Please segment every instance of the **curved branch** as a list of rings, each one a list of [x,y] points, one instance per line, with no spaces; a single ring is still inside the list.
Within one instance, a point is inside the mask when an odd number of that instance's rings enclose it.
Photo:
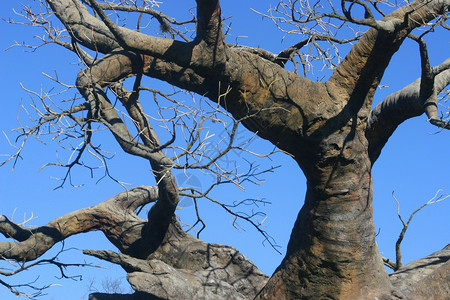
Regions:
[[[378,30],[387,32],[391,33],[399,29],[403,25],[403,21],[399,19],[384,20],[384,19],[377,21],[374,17],[372,13],[368,4],[362,1],[358,0],[341,0],[341,7],[345,17],[347,20],[355,24],[369,26]],[[359,18],[354,18],[351,13],[351,10],[355,3],[363,7],[364,11],[365,11],[363,19]],[[346,8],[345,3],[347,2],[351,2],[349,9]]]
[[[424,102],[424,109],[430,123],[434,125],[443,129],[450,129],[450,122],[446,122],[442,120],[439,116],[438,107],[438,94],[441,90],[436,91],[435,88],[436,72],[433,71],[430,65],[428,52],[426,44],[424,40],[420,37],[409,35],[415,40],[419,43],[421,60],[422,69],[422,73],[420,87],[420,96]],[[450,59],[443,64],[450,68]]]
[[[64,25],[72,36],[74,41],[94,51],[104,53],[111,53],[114,49],[118,49],[120,46],[116,38],[102,21],[92,16],[84,5],[78,0],[46,0],[49,5],[59,19]],[[141,66],[135,62],[138,57],[131,59],[131,65],[139,69],[133,69],[133,74],[137,74],[143,70],[145,75],[163,80],[184,89],[195,92],[201,95],[208,94],[208,97],[217,98],[217,83],[214,82],[201,76],[192,69],[169,61],[166,57],[176,56],[175,61],[188,61],[190,43],[176,42],[181,47],[179,48],[184,54],[184,58],[180,57],[176,57],[182,53],[168,53],[162,61],[158,56],[144,55],[142,59],[145,63]],[[138,36],[152,42],[156,41],[152,37],[123,27],[116,29],[126,35],[132,37]],[[154,38],[164,42],[162,47],[156,43],[156,47],[163,50],[157,52],[162,56],[161,52],[167,50],[170,44],[175,41],[168,39]],[[124,52],[120,53],[130,57],[134,54]],[[172,49],[168,52],[177,52]]]
[[[45,0],[58,18],[64,25],[74,41],[96,52],[104,53],[108,53],[120,47],[120,40],[118,41],[116,36],[112,32],[105,23],[90,14],[86,6],[82,4],[80,0]],[[123,31],[125,35],[129,35],[135,37],[136,33],[140,37],[150,37],[143,34],[139,33],[130,29],[120,27],[119,32]],[[158,42],[165,41],[165,46],[173,40],[154,37]],[[97,3],[99,11],[103,11],[100,7],[106,6],[104,5],[103,6]],[[118,27],[112,22],[114,28]]]
[[[169,39],[151,36],[114,24],[104,12],[101,5],[96,0],[89,0],[90,4],[103,20],[100,20],[91,15],[85,6],[78,0],[46,0],[56,15],[64,25],[75,41],[92,50],[107,53],[121,46],[132,51],[163,59],[167,62],[173,62],[181,66],[206,71],[223,64],[225,59],[223,34],[221,30],[220,7],[217,0],[213,1],[214,10],[207,9],[212,5],[209,1],[198,1],[198,11],[200,19],[209,24],[207,29],[199,31],[200,35],[195,42],[186,43]],[[215,35],[211,32],[219,30]],[[213,40],[218,43],[212,45]]]
[[[376,161],[380,154],[382,149],[395,130],[400,124],[408,119],[421,115],[425,112],[424,101],[420,94],[421,80],[420,78],[409,85],[387,97],[371,111],[368,121],[366,132],[366,136],[369,142],[369,153],[372,163]],[[444,88],[450,84],[450,58],[439,65],[431,69],[435,75],[434,84],[434,89],[436,93],[441,92]]]
[[[438,190],[435,195],[435,196],[411,213],[407,221],[405,222],[400,213],[400,203],[394,195],[394,192],[392,192],[392,195],[397,204],[397,214],[403,226],[395,245],[396,259],[394,272],[403,267],[402,255],[401,248],[401,244],[404,238],[410,224],[415,214],[421,210],[428,205],[437,203],[445,200],[450,197],[450,194],[440,194],[441,190]]]
[[[151,36],[121,27],[115,24],[106,14],[99,5],[96,0],[88,0],[91,6],[101,18],[118,42],[124,49],[173,62],[181,66],[191,68],[197,71],[203,72],[217,68],[217,66],[223,65],[225,61],[224,50],[224,40],[221,31],[221,22],[217,22],[217,13],[220,20],[220,6],[218,0],[199,1],[198,6],[199,22],[197,39],[191,43],[187,43],[165,38]]]
[[[414,29],[425,24],[439,15],[443,13],[444,7],[448,5],[448,1],[435,0],[429,1],[425,4],[421,0],[417,0],[396,10],[383,19],[385,22],[402,23],[399,27],[391,33],[384,31],[379,31],[373,28],[369,29],[355,45],[350,52],[342,62],[336,69],[328,81],[340,87],[342,92],[348,95],[349,99],[354,99],[361,106],[366,105],[366,112],[368,113],[374,93],[392,56],[399,48],[406,36]]]
[[[140,13],[147,14],[153,17],[159,22],[161,26],[165,31],[170,30],[174,32],[187,42],[190,40],[172,26],[170,25],[182,25],[190,23],[196,23],[196,18],[190,20],[184,21],[178,21],[168,16],[161,12],[146,6],[141,6],[118,4],[108,2],[110,3],[98,3],[98,6],[103,10],[123,11],[128,12],[136,12]],[[83,0],[83,2],[87,2],[87,0]]]
[[[231,285],[224,281],[215,278],[207,271],[193,273],[188,270],[176,269],[165,263],[159,260],[138,260],[128,256],[110,251],[100,251],[86,250],[84,253],[121,265],[128,272],[127,279],[136,291],[143,293],[150,299],[156,297],[159,299],[179,299],[181,294],[184,299],[211,299],[215,298],[224,299],[236,299],[243,300],[248,298],[241,294]]]
[[[15,239],[19,242],[0,242],[0,254],[3,259],[10,259],[22,262],[34,260],[39,257],[57,243],[73,235],[86,232],[99,230],[103,231],[110,241],[119,248],[122,252],[127,253],[133,250],[133,245],[140,237],[140,232],[145,224],[144,220],[139,218],[134,212],[138,207],[151,202],[155,202],[158,198],[158,191],[156,187],[140,186],[117,195],[97,205],[75,211],[53,220],[47,225],[32,229],[28,229],[21,227],[10,221],[3,215],[0,219],[0,232],[7,237]],[[117,213],[119,211],[127,213]]]
[[[178,190],[171,169],[173,162],[161,151],[153,151],[160,146],[158,138],[149,124],[137,99],[138,93],[127,99],[121,98],[130,116],[134,119],[136,127],[141,134],[143,143],[139,142],[133,137],[102,89],[108,82],[115,82],[130,75],[142,72],[142,57],[129,53],[122,53],[118,52],[107,56],[92,67],[79,73],[77,80],[77,85],[80,92],[89,104],[91,108],[91,114],[98,117],[100,122],[106,125],[124,151],[127,153],[148,159],[152,167],[153,173],[159,188],[159,201],[150,209],[148,217],[152,234],[162,234],[170,223],[179,200]]]
[[[226,245],[210,244],[196,239],[189,235],[185,234],[165,246],[168,251],[155,253],[145,260],[136,259],[127,255],[106,251],[85,250],[84,253],[122,266],[128,273],[127,278],[137,292],[143,292],[149,299],[151,295],[163,298],[175,299],[181,296],[196,299],[210,299],[218,297],[226,299],[253,299],[266,282],[268,278],[249,260],[235,249]],[[175,247],[182,243],[184,247],[182,253]],[[165,280],[161,280],[162,275]],[[146,284],[141,284],[145,280]]]
[[[91,15],[86,7],[78,0],[45,0],[58,18],[64,25],[75,41],[95,52],[107,53],[119,47],[119,45],[113,35],[104,24],[102,21]]]
[[[425,42],[422,37],[418,37],[412,34],[407,35],[419,44],[419,49],[421,61],[421,70],[420,93],[420,97],[424,102],[424,109],[429,119],[437,118],[438,114],[437,101],[437,94],[434,89],[434,83],[436,74],[433,73],[431,69],[427,47]]]

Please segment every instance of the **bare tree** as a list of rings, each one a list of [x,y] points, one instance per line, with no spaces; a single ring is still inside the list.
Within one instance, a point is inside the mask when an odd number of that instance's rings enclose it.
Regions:
[[[0,242],[0,252],[4,260],[26,262],[37,259],[56,243],[78,233],[99,230],[122,252],[84,250],[86,254],[119,264],[128,272],[128,280],[136,291],[129,299],[151,298],[304,299],[373,299],[411,297],[392,286],[376,244],[372,210],[372,167],[395,129],[406,120],[425,113],[432,125],[442,130],[450,128],[446,115],[439,109],[438,100],[450,82],[450,58],[431,68],[424,38],[439,28],[446,31],[449,0],[418,0],[397,5],[382,1],[341,1],[337,7],[330,1],[280,1],[263,16],[272,20],[280,30],[301,35],[300,41],[277,54],[258,48],[226,44],[227,25],[218,0],[197,0],[196,13],[179,22],[157,10],[158,2],[151,1],[42,0],[40,13],[25,7],[23,14],[29,25],[41,27],[45,32],[41,45],[55,43],[77,54],[83,67],[72,86],[53,80],[69,89],[77,89],[80,94],[58,105],[52,98],[57,96],[29,91],[37,101],[33,106],[39,119],[31,126],[24,125],[17,130],[23,142],[6,162],[17,160],[27,138],[50,135],[71,153],[69,163],[52,163],[68,169],[62,184],[70,182],[72,168],[78,166],[94,169],[81,158],[92,154],[107,171],[108,153],[92,141],[98,131],[109,130],[122,150],[149,162],[157,185],[132,188],[101,203],[60,217],[44,226],[29,230],[3,217],[0,223],[0,232],[15,241]],[[251,162],[246,169],[223,165],[221,159],[232,149],[245,150],[245,144],[236,144],[235,136],[240,124],[294,158],[307,178],[306,199],[293,228],[286,255],[274,274],[269,278],[239,252],[231,247],[206,243],[186,233],[175,218],[175,211],[182,196],[193,198],[198,220],[193,226],[204,223],[197,209],[197,198],[207,198],[238,219],[248,221],[271,243],[271,237],[261,228],[260,212],[245,214],[209,196],[215,186],[230,183],[240,186],[271,170],[257,170]],[[372,107],[375,92],[390,61],[405,39],[417,41],[421,61],[422,77]],[[212,175],[215,179],[208,188],[179,187],[174,175],[176,171],[196,170]],[[175,94],[169,94],[144,86],[145,77],[157,78],[174,86]],[[313,81],[307,78],[319,64],[333,71],[326,81]],[[144,18],[149,18],[159,27],[160,35],[149,35],[142,32]],[[181,91],[189,95],[197,94],[206,100],[197,105],[176,99]],[[225,139],[214,140],[205,128],[217,125],[223,129]],[[154,99],[154,114],[143,110],[144,92]],[[120,25],[122,13],[137,24],[134,28]],[[345,58],[338,50],[340,44],[353,44]],[[138,216],[140,208],[151,203],[146,220]],[[54,16],[63,24],[62,28],[55,27]],[[103,294],[93,294],[92,299],[102,299]],[[224,125],[224,118],[232,121],[230,125]]]

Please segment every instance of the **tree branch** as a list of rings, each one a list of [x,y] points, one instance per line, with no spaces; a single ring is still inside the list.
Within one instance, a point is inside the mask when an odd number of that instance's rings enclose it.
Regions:
[[[52,221],[45,226],[32,229],[25,229],[13,223],[3,216],[0,219],[0,232],[6,237],[15,239],[19,242],[0,242],[0,254],[3,259],[11,259],[20,262],[24,262],[33,260],[41,256],[55,244],[73,235],[85,232],[100,230],[103,231],[110,241],[119,248],[122,252],[127,253],[134,250],[133,245],[141,236],[141,231],[146,222],[135,215],[134,210],[143,205],[151,202],[155,202],[158,198],[157,187],[140,186],[117,195],[97,205],[75,211],[58,218]],[[127,212],[125,214],[117,213],[119,211]]]
[[[331,36],[325,35],[311,35],[311,36],[282,51],[277,55],[276,59],[276,63],[283,67],[286,63],[298,50],[312,42],[317,41],[327,41],[332,42],[338,44],[344,44],[356,41],[361,37],[357,36],[353,38],[342,40],[336,38]]]
[[[163,298],[177,298],[181,295],[195,299],[211,298],[220,297],[226,299],[252,299],[267,280],[267,276],[262,273],[246,258],[236,250],[228,246],[205,243],[194,238],[187,240],[183,238],[184,243],[190,242],[185,250],[181,255],[168,257],[171,253],[165,253],[165,260],[157,256],[153,256],[146,260],[141,260],[122,254],[106,251],[85,250],[84,253],[122,266],[128,273],[127,279],[136,291],[145,293],[149,297],[151,295]],[[201,261],[200,265],[191,263],[193,261]],[[165,280],[160,280],[162,275]],[[201,255],[197,254],[201,251]]]
[[[372,162],[374,163],[380,155],[382,149],[397,127],[406,120],[414,117],[422,115],[425,111],[424,103],[425,99],[420,95],[421,85],[421,80],[420,78],[402,89],[388,96],[372,110],[368,119],[368,123],[366,131],[366,136],[369,142],[369,151]],[[444,88],[450,84],[450,57],[441,64],[431,69],[435,77],[434,82],[434,92],[438,95]]]
[[[57,17],[64,25],[69,33],[75,41],[95,52],[108,53],[120,46],[115,39],[113,34],[107,28],[102,21],[91,15],[86,7],[78,0],[45,0]]]
[[[447,4],[443,1],[438,0],[428,1],[425,5],[422,0],[417,0],[396,10],[383,19],[383,22],[397,23],[402,24],[392,32],[386,31],[380,31],[373,28],[369,29],[354,46],[344,60],[339,65],[330,78],[329,81],[342,89],[342,92],[349,95],[349,101],[354,98],[361,108],[365,104],[365,113],[369,113],[372,97],[392,56],[398,49],[408,34],[414,29],[425,24],[442,13],[444,8]]]
[[[197,4],[197,20],[198,18],[197,27],[197,39],[205,41],[208,46],[216,47],[223,49],[224,43],[224,35],[222,29],[222,23],[220,1],[218,0],[196,0]]]
[[[450,194],[443,194],[439,195],[442,190],[438,190],[433,198],[432,198],[427,202],[418,208],[413,212],[411,214],[406,222],[403,219],[400,213],[400,204],[394,195],[393,191],[392,195],[397,204],[398,211],[397,213],[400,220],[403,226],[395,245],[396,258],[396,262],[392,266],[394,267],[393,270],[396,271],[402,267],[403,267],[402,255],[401,248],[401,244],[404,238],[409,225],[413,218],[415,214],[421,210],[428,205],[437,203],[445,200],[450,197]]]
[[[181,66],[191,68],[197,71],[208,73],[211,70],[224,63],[225,58],[223,50],[223,38],[219,41],[216,37],[214,41],[222,45],[212,44],[213,40],[204,40],[213,36],[205,36],[202,30],[198,41],[191,43],[180,42],[175,40],[151,36],[124,28],[117,25],[108,17],[98,4],[96,0],[88,0],[91,6],[101,18],[105,24],[112,33],[122,47],[127,50],[143,54],[173,62]],[[218,12],[208,10],[210,4],[209,1],[199,1],[203,4],[206,4],[206,15],[210,12],[213,16]],[[220,22],[216,27],[221,30]],[[203,20],[203,16],[199,17]],[[206,44],[200,42],[206,42]]]
[[[395,19],[387,20],[383,19],[377,21],[374,17],[368,4],[362,1],[358,0],[341,0],[341,8],[343,12],[346,19],[354,24],[363,25],[369,26],[378,30],[387,32],[391,33],[399,29],[403,25],[403,21],[399,19]],[[355,6],[354,4],[360,5],[364,10],[364,18],[357,18],[353,17],[351,13],[351,9]],[[348,10],[346,5],[347,1],[351,3]]]
[[[171,25],[184,25],[190,23],[195,23],[198,21],[194,18],[186,21],[178,21],[173,18],[168,16],[161,12],[151,8],[147,6],[141,6],[118,4],[109,2],[107,3],[97,3],[99,7],[103,10],[107,11],[108,10],[130,12],[136,12],[149,15],[155,18],[160,24],[162,31],[171,31],[175,34],[181,37],[184,41],[189,42],[190,40],[184,35],[179,31]],[[83,0],[84,4],[88,0]]]

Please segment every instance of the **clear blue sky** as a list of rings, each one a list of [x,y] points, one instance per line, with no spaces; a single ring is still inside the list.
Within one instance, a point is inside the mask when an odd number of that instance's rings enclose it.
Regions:
[[[450,155],[450,132],[434,134],[437,130],[426,122],[426,117],[422,116],[404,123],[391,139],[374,167],[374,204],[376,228],[380,230],[377,239],[381,254],[394,260],[394,245],[401,228],[397,215],[397,207],[391,195],[393,189],[401,204],[401,213],[405,217],[432,197],[439,188],[450,193]],[[76,173],[73,183],[85,185],[76,189],[66,185],[63,189],[53,190],[59,183],[51,178],[61,176],[63,169],[47,168],[39,172],[40,167],[49,161],[55,161],[57,148],[53,143],[45,145],[30,139],[15,170],[11,173],[12,163],[0,168],[0,213],[20,222],[32,215],[37,217],[29,223],[38,226],[71,211],[93,205],[123,191],[122,187],[106,179],[96,183],[100,176],[90,180],[88,171],[81,170]],[[20,105],[29,108],[30,98],[18,83],[33,91],[48,91],[56,85],[41,74],[57,74],[62,81],[73,84],[79,69],[73,62],[77,61],[72,53],[53,45],[46,46],[33,53],[26,53],[23,48],[16,47],[7,51],[2,51],[16,42],[38,43],[32,36],[44,34],[30,27],[10,25],[0,20],[0,88],[1,92],[0,128],[12,141],[17,136],[9,130],[19,127],[17,116]],[[224,201],[241,200],[247,198],[263,198],[272,204],[263,208],[268,217],[265,228],[281,247],[280,251],[284,253],[293,223],[303,202],[305,191],[305,180],[300,170],[289,157],[279,154],[274,156],[272,164],[282,166],[274,173],[266,176],[266,183],[259,186],[248,186],[244,194],[232,189],[223,190],[217,194],[218,199]],[[231,226],[232,218],[219,209],[207,203],[202,203],[201,210],[208,225],[201,237],[206,241],[231,245],[237,248],[267,274],[271,274],[283,257],[263,242],[263,238],[250,227],[244,224],[244,230],[237,231]],[[125,273],[119,268],[83,255],[75,249],[63,254],[62,261],[75,263],[86,261],[101,265],[108,269],[75,268],[69,270],[70,275],[83,275],[83,281],[57,280],[58,270],[53,267],[37,268],[15,278],[6,278],[10,283],[30,281],[41,275],[38,284],[53,283],[62,285],[51,288],[43,299],[87,299],[89,282],[95,279],[95,286],[101,291],[104,279],[124,278]],[[273,1],[244,1],[223,1],[223,15],[232,17],[232,33],[236,38],[230,37],[229,42],[238,42],[250,46],[261,47],[276,53],[293,43],[297,37],[289,37],[282,41],[283,36],[269,20],[262,21],[260,16],[251,12],[250,7],[264,12]],[[425,256],[444,247],[450,240],[449,200],[427,207],[415,217],[403,243],[403,254],[406,262]],[[382,84],[390,86],[380,90],[376,96],[377,102],[420,76],[418,46],[411,42],[405,42],[387,70]],[[121,180],[136,186],[142,184],[154,184],[147,165],[142,160],[125,155],[117,148],[111,148],[117,156],[111,164],[111,172]],[[89,233],[70,238],[66,242],[65,248],[115,249],[100,233]],[[449,33],[439,33],[428,38],[432,65],[438,64],[446,58],[449,52]],[[14,15],[12,9],[20,10],[20,3],[35,3],[30,1],[3,0],[0,5],[0,17],[4,19],[13,18],[19,21],[19,17]],[[1,132],[0,141],[0,154],[8,154],[14,151]],[[251,143],[251,148],[263,152],[271,146],[266,142],[257,140]],[[0,299],[16,299],[5,289],[0,287]],[[172,4],[166,4],[170,10],[181,16],[184,11],[178,4],[175,11]],[[187,216],[193,212],[189,206],[179,213]],[[20,120],[27,123],[23,108],[20,113]],[[128,292],[129,288],[124,280],[123,291]],[[206,179],[196,175],[201,185]],[[194,1],[182,1],[194,7]],[[239,137],[248,138],[243,130]],[[262,161],[261,165],[268,165],[268,161]],[[230,156],[234,160],[240,157]]]

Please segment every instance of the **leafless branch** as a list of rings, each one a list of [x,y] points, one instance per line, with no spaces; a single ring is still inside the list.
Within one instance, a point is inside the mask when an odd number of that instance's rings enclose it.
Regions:
[[[138,6],[134,3],[130,5],[124,4],[119,4],[109,1],[105,3],[98,3],[98,7],[105,11],[111,10],[116,11],[141,13],[150,15],[158,21],[162,32],[170,32],[173,39],[176,36],[178,36],[187,42],[191,40],[185,36],[182,31],[176,29],[174,25],[178,25],[195,24],[196,20],[194,16],[191,20],[182,21],[178,21],[173,18],[168,16],[161,12],[154,9],[155,3],[149,3],[149,1],[144,1],[143,6]],[[84,3],[89,5],[88,1],[83,0]],[[188,30],[184,30],[185,32]]]
[[[61,248],[53,257],[46,259],[41,259],[32,263],[28,264],[25,262],[14,262],[0,255],[0,259],[9,263],[14,269],[10,271],[3,271],[10,268],[0,267],[0,275],[8,277],[30,269],[37,266],[48,265],[56,266],[60,274],[59,279],[63,278],[67,279],[78,280],[82,277],[78,275],[73,276],[68,273],[66,269],[73,267],[101,267],[90,263],[61,263],[58,258],[62,253],[72,249],[64,249],[64,241],[62,241]],[[42,295],[48,288],[59,285],[60,284],[50,284],[42,286],[35,285],[39,277],[35,281],[24,284],[11,285],[0,279],[0,284],[6,287],[11,292],[17,296],[23,296],[27,298],[35,298]],[[32,293],[27,293],[22,290],[29,289],[36,291]]]
[[[258,203],[267,204],[268,202],[260,200],[254,199],[248,199],[229,205],[223,203],[213,198],[202,192],[195,189],[190,189],[191,193],[184,192],[180,192],[180,195],[183,196],[189,197],[194,199],[199,198],[205,198],[221,207],[228,213],[233,216],[234,219],[232,225],[237,229],[239,229],[239,225],[238,220],[242,220],[248,223],[253,227],[264,237],[264,241],[269,243],[272,248],[280,254],[282,253],[278,249],[279,247],[273,238],[266,231],[261,228],[266,218],[265,212],[257,211],[252,211],[251,213],[241,212],[240,211],[236,212],[232,209],[238,207],[243,204],[248,205],[258,205]]]
[[[401,244],[403,240],[407,230],[415,214],[421,210],[425,207],[429,205],[438,203],[443,201],[450,197],[450,194],[442,194],[441,191],[443,190],[438,190],[434,196],[434,197],[411,213],[411,214],[406,222],[403,218],[400,213],[400,203],[395,196],[393,191],[392,196],[397,204],[397,214],[403,226],[399,236],[396,242],[395,248],[396,252],[396,259],[395,263],[387,259],[385,261],[384,259],[385,265],[389,267],[395,271],[399,269],[403,266],[401,248]]]

